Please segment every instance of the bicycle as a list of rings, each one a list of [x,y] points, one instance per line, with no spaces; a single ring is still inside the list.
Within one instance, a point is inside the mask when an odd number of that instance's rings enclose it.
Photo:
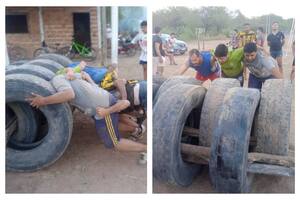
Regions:
[[[60,54],[68,57],[71,59],[75,58],[76,54],[78,56],[80,56],[84,59],[88,61],[92,61],[95,60],[97,55],[95,49],[87,47],[86,46],[81,44],[77,42],[73,39],[71,44],[70,46],[66,46],[59,49],[58,52]]]
[[[34,51],[33,56],[34,57],[36,57],[42,54],[49,53],[57,53],[59,49],[60,44],[59,43],[55,43],[55,46],[49,46],[48,43],[47,45],[45,41],[42,41],[42,45],[40,46],[43,46],[39,48]]]
[[[27,53],[26,49],[23,48],[19,46],[13,45],[8,45],[7,48],[9,58],[11,62],[14,61],[24,60],[27,59]]]

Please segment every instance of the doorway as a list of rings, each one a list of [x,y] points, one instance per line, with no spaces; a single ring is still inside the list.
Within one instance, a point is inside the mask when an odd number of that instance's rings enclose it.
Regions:
[[[90,21],[90,13],[73,13],[73,21],[74,33],[74,37],[75,41],[80,43],[81,44],[85,44],[85,46],[90,47],[91,47]]]

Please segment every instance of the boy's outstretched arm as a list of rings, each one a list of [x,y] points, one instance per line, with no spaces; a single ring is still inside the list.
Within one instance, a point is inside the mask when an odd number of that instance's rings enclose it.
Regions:
[[[26,98],[26,102],[27,100],[29,102],[31,106],[38,108],[41,106],[50,105],[48,104],[64,103],[69,101],[75,98],[75,94],[73,90],[74,89],[67,89],[49,96],[44,97],[40,95],[34,93],[33,92],[31,97]]]

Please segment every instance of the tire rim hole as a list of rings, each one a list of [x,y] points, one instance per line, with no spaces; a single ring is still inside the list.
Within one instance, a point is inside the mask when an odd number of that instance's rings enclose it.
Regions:
[[[14,131],[7,140],[7,147],[12,149],[19,150],[30,150],[35,148],[41,144],[48,133],[48,123],[46,118],[44,114],[38,109],[32,108],[33,111],[36,119],[37,126],[36,133],[32,133],[36,135],[35,139],[31,142],[26,142],[15,139],[17,138],[18,131],[19,133],[18,125],[19,120],[23,120],[22,119],[18,119],[16,114],[13,110],[9,105],[12,103],[13,104],[20,104],[20,103],[24,104],[24,102],[11,102],[7,104],[6,105],[6,126],[10,124],[8,123],[13,123],[7,118],[11,119],[13,117],[17,118],[15,119],[17,123],[16,129]],[[9,127],[6,127],[7,131]]]

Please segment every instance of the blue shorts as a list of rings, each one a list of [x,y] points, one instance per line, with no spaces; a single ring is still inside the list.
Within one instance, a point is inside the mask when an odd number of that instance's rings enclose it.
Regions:
[[[282,54],[282,50],[278,50],[280,51],[270,51],[271,56],[275,59],[278,57],[282,57],[283,53]]]
[[[147,82],[145,81],[139,81],[139,98],[140,104],[144,109],[146,112],[147,108]]]
[[[140,60],[139,63],[141,65],[145,65],[146,64],[147,66],[147,61],[144,61]]]
[[[267,80],[269,79],[273,79],[275,77],[271,76],[266,78],[259,78],[250,73],[249,76],[248,84],[248,88],[255,88],[260,90],[262,88],[262,84]]]
[[[105,116],[105,118],[101,119],[95,119],[96,130],[99,137],[103,140],[105,147],[110,148],[112,148],[116,146],[120,140],[120,134],[118,130],[119,114],[120,113],[112,113],[109,115]],[[111,95],[110,98],[110,105],[114,105],[116,102],[116,98]]]

